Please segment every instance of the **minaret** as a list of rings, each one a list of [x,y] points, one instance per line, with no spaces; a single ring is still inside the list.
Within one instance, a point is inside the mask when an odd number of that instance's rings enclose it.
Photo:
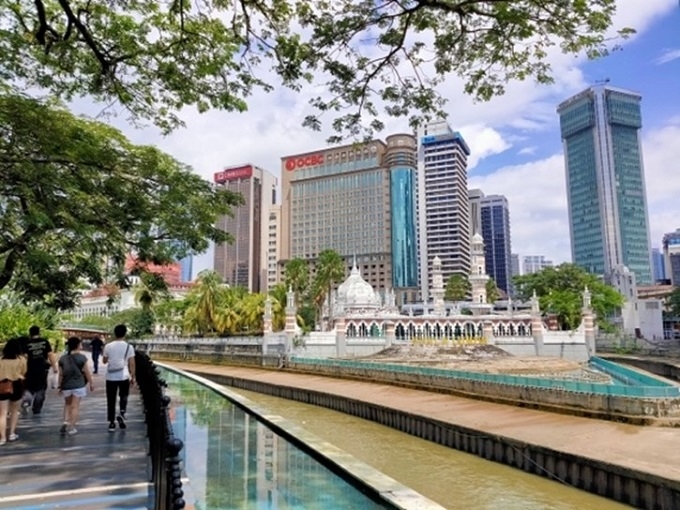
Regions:
[[[432,265],[432,288],[431,292],[433,299],[433,314],[436,316],[444,316],[445,314],[444,297],[445,293],[443,280],[441,259],[437,256],[435,256]]]
[[[487,300],[486,291],[486,285],[489,280],[489,276],[485,273],[485,265],[484,242],[482,237],[479,233],[475,233],[472,239],[471,246],[471,270],[469,280],[471,287],[472,303],[479,304],[486,304]]]

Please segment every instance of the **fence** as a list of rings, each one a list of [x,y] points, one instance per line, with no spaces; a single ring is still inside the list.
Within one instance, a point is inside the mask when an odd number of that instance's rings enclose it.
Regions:
[[[637,373],[636,385],[611,384],[522,376],[473,372],[407,365],[354,361],[319,359],[293,357],[292,362],[299,365],[310,366],[344,368],[370,372],[389,372],[446,379],[457,379],[552,390],[560,390],[580,393],[629,397],[664,398],[680,398],[680,388]],[[606,365],[609,374],[619,380],[632,379],[634,371],[610,362],[598,359],[592,366],[599,369]]]
[[[165,393],[166,382],[160,378],[160,372],[147,354],[136,349],[135,357],[136,367],[136,377],[143,401],[152,468],[152,482],[155,494],[155,510],[180,510],[185,507],[184,494],[181,479],[181,460],[179,454],[183,447],[183,442],[174,436],[173,430],[168,411],[171,399]]]

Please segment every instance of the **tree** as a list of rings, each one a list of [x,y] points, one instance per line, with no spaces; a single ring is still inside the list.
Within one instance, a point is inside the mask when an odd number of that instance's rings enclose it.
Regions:
[[[500,292],[498,288],[496,283],[493,278],[489,278],[485,286],[486,290],[486,296],[487,302],[492,304],[496,302],[500,297]]]
[[[217,272],[210,270],[205,270],[200,272],[196,280],[196,284],[191,290],[186,298],[190,303],[184,315],[184,327],[190,331],[195,331],[202,335],[218,330],[217,322],[218,310],[224,306],[227,291],[227,287],[223,284],[221,276]]]
[[[329,310],[328,317],[328,325],[332,328],[333,320],[332,292],[334,284],[341,281],[345,274],[345,261],[335,250],[329,249],[325,249],[319,255],[317,261],[316,274],[313,287],[316,289],[317,298],[323,294],[327,300]],[[317,306],[320,301],[316,298]]]
[[[454,273],[448,278],[445,289],[445,300],[452,301],[464,301],[472,289],[470,283],[466,276],[458,273]]]
[[[139,338],[144,336],[153,334],[155,322],[154,316],[151,310],[139,308],[130,308],[116,313],[112,315],[111,320],[113,324],[126,324],[129,330],[129,336],[132,338]]]
[[[135,292],[134,297],[136,304],[140,305],[142,309],[152,311],[160,301],[169,299],[170,297],[167,291],[167,287],[162,274],[148,271],[140,273],[140,281],[135,287]]]
[[[277,82],[297,92],[306,81],[325,86],[326,92],[309,100],[319,113],[305,118],[306,125],[319,129],[323,112],[341,115],[330,122],[335,129],[353,134],[383,128],[378,116],[405,116],[417,110],[427,117],[437,116],[444,104],[434,89],[448,74],[462,77],[465,91],[481,101],[503,92],[507,81],[533,79],[539,83],[552,82],[547,49],[556,46],[566,53],[584,53],[593,58],[607,53],[616,0],[411,0],[407,1],[339,0],[324,2],[297,0],[219,2],[215,0],[159,2],[151,0],[94,3],[83,0],[37,0],[33,3],[1,0],[3,35],[0,46],[5,84],[24,88],[34,86],[67,100],[87,94],[107,106],[118,102],[136,119],[149,119],[167,131],[182,123],[176,113],[186,106],[194,106],[201,112],[211,108],[243,112],[247,107],[246,99],[256,87],[270,92],[278,83],[263,80],[261,72],[273,68]],[[619,35],[626,38],[633,30],[621,29]]]
[[[575,264],[564,263],[556,267],[548,267],[536,273],[513,277],[517,296],[521,301],[528,301],[535,292],[539,299],[539,306],[543,312],[555,314],[562,330],[573,330],[580,324],[583,301],[582,296],[586,286],[591,294],[592,307],[597,316],[598,325],[606,329],[610,327],[607,318],[624,304],[624,297],[612,287],[602,282],[598,277],[587,272]]]
[[[680,317],[680,286],[675,286],[670,295],[666,299],[665,305],[667,309],[671,316],[676,317]]]
[[[287,298],[287,286],[283,283],[278,283],[270,289],[269,294],[272,299],[272,331],[282,331],[285,327],[285,310]]]
[[[167,263],[183,257],[188,250],[197,253],[206,251],[211,240],[218,243],[229,241],[232,237],[215,226],[218,216],[230,213],[230,206],[241,203],[240,196],[214,187],[187,167],[154,147],[133,145],[117,130],[102,123],[75,116],[59,106],[18,95],[0,95],[0,275],[0,288],[11,288],[26,301],[40,300],[58,309],[68,309],[74,306],[84,280],[97,286],[111,279],[120,287],[129,286],[123,272],[126,255],[132,250],[140,262]]]
[[[302,298],[307,292],[309,288],[309,269],[307,261],[298,258],[294,258],[286,263],[284,271],[284,280],[286,288],[291,288],[295,294],[296,306],[302,306]]]

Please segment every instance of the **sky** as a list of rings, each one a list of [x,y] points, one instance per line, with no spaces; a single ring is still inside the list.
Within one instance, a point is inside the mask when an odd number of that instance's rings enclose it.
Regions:
[[[564,99],[607,78],[612,86],[633,90],[642,95],[643,127],[641,133],[649,212],[651,247],[659,247],[663,234],[680,228],[680,17],[679,0],[618,0],[614,28],[633,27],[638,33],[623,43],[621,49],[595,61],[556,52],[549,53],[555,79],[554,84],[542,86],[529,81],[508,83],[505,95],[484,103],[476,103],[462,92],[461,81],[454,77],[443,84],[440,91],[448,100],[447,113],[450,126],[463,135],[471,149],[468,171],[469,188],[480,188],[486,194],[504,194],[508,199],[510,208],[512,252],[522,255],[543,255],[557,263],[571,261],[564,162],[556,107]],[[140,130],[130,127],[120,120],[113,121],[133,142],[157,145],[207,179],[222,168],[247,163],[255,164],[279,176],[281,157],[324,148],[327,133],[314,132],[301,127],[311,90],[304,89],[298,93],[280,88],[271,93],[257,92],[250,98],[248,111],[244,113],[210,112],[201,114],[188,110],[181,112],[186,126],[165,137],[152,128]],[[388,122],[380,138],[396,132],[410,132],[405,118]],[[194,273],[212,266],[212,252],[195,258]]]

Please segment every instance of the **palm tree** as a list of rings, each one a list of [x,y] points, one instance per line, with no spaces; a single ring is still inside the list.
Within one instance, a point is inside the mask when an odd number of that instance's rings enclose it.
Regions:
[[[251,333],[256,332],[262,332],[264,328],[263,320],[264,310],[265,295],[261,293],[252,293],[244,296],[240,303],[239,309],[241,320],[241,329]]]
[[[272,331],[282,331],[285,327],[285,308],[287,297],[286,285],[284,283],[280,283],[271,288],[269,292],[272,299]]]
[[[284,274],[284,278],[285,288],[291,288],[295,294],[295,299],[297,307],[301,305],[301,297],[307,292],[310,282],[308,262],[299,258],[294,258],[286,263]]]
[[[333,313],[331,300],[333,285],[343,279],[345,272],[345,263],[343,259],[335,250],[328,249],[321,252],[317,260],[317,268],[315,280],[315,287],[319,293],[323,292],[327,298],[328,306],[328,322],[329,328],[333,323]]]
[[[140,280],[135,286],[134,300],[144,311],[151,311],[158,302],[169,297],[166,284],[161,275],[155,273],[145,272],[140,275]]]
[[[201,334],[217,330],[216,323],[218,309],[222,306],[226,296],[227,287],[222,283],[222,279],[217,272],[210,270],[206,270],[199,273],[195,287],[192,289],[187,298],[192,303],[187,310],[187,325],[190,325]]]
[[[496,302],[500,297],[500,293],[496,283],[492,277],[486,282],[486,296],[487,302],[492,304]]]

